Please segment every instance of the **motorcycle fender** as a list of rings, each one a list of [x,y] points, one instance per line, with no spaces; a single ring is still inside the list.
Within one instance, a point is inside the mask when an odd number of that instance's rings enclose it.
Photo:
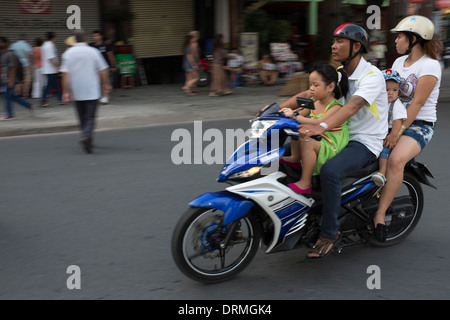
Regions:
[[[405,169],[406,170],[408,171],[416,177],[420,183],[427,185],[435,189],[437,189],[437,187],[432,184],[427,177],[427,176],[433,178],[434,178],[433,174],[430,171],[424,164],[418,162],[414,162],[412,163],[408,163],[408,164]]]
[[[231,193],[227,191],[220,191],[218,192],[210,193],[206,193],[200,196],[189,203],[189,206],[194,207],[200,207],[207,208],[216,209],[220,210],[224,212],[224,226],[236,220],[241,218],[247,214],[250,209],[254,204],[252,201],[246,200],[239,196]]]

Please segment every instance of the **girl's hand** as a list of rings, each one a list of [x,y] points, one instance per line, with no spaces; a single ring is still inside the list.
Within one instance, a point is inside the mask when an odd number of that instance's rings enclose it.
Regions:
[[[294,110],[293,110],[289,108],[282,108],[281,111],[282,112],[284,113],[285,117],[290,118],[293,116]]]
[[[392,150],[395,146],[399,138],[399,136],[394,136],[396,135],[388,134],[384,140],[384,146]]]

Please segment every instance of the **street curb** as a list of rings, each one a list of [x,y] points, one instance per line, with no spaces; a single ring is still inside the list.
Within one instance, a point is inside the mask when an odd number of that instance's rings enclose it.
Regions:
[[[241,110],[235,115],[228,115],[221,117],[213,116],[206,112],[202,117],[189,116],[179,117],[174,117],[171,115],[167,115],[147,117],[131,117],[126,120],[127,124],[122,124],[120,119],[113,120],[109,119],[98,119],[97,131],[132,128],[147,127],[162,125],[169,125],[190,123],[196,121],[210,121],[252,118],[254,116],[253,111],[245,110]],[[41,134],[50,134],[72,132],[79,132],[79,126],[75,124],[68,124],[66,125],[60,125],[26,128],[15,128],[0,130],[0,138]],[[450,96],[448,97],[439,98],[438,103],[446,103],[450,102]]]
[[[45,134],[58,133],[76,131],[80,130],[78,125],[56,125],[58,126],[53,126],[37,128],[16,128],[4,130],[0,130],[0,138],[6,137],[21,136],[39,134]]]
[[[97,131],[108,130],[145,127],[160,125],[166,125],[183,124],[198,121],[208,121],[253,118],[256,112],[256,106],[241,106],[241,109],[226,108],[214,109],[203,109],[199,110],[181,109],[175,114],[139,115],[127,116],[123,118],[118,117],[114,118],[107,115],[97,117]],[[0,138],[41,134],[50,134],[70,132],[79,132],[79,127],[74,114],[71,120],[56,121],[53,125],[52,123],[39,125],[33,124],[26,128],[26,124],[18,120],[17,124],[9,128],[0,126]],[[450,102],[450,94],[444,94],[438,100],[438,110],[440,103],[446,103]]]
[[[240,110],[240,112],[234,112],[234,115],[229,114],[225,114],[219,117],[213,113],[206,112],[200,117],[193,115],[183,115],[176,117],[172,115],[166,115],[139,117],[129,117],[125,120],[121,119],[97,119],[97,126],[95,131],[101,131],[121,129],[137,128],[167,125],[171,125],[191,123],[195,121],[214,121],[240,119],[249,119],[254,118],[255,114],[254,110]],[[13,128],[0,130],[0,138],[31,135],[47,134],[73,132],[79,132],[79,126],[75,124],[69,124],[65,125],[60,125],[24,128]]]

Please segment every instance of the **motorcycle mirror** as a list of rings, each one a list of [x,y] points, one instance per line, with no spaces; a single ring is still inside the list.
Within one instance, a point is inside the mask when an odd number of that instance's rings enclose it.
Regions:
[[[297,97],[297,104],[299,108],[304,108],[308,109],[313,110],[315,109],[314,105],[314,101],[311,99],[307,98]]]

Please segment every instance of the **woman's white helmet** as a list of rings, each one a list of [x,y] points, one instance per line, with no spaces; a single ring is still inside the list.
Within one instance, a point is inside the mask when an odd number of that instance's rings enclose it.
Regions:
[[[400,21],[394,29],[391,29],[391,32],[410,32],[414,33],[418,35],[425,40],[432,40],[434,33],[434,29],[435,31],[434,25],[431,20],[423,16],[417,15],[413,15],[405,18]]]

